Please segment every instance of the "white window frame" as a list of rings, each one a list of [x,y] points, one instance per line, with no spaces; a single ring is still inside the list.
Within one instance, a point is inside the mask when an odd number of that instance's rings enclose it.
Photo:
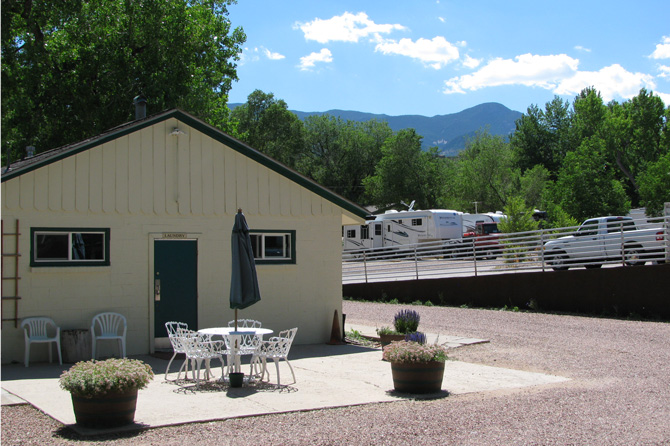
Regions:
[[[110,266],[110,232],[109,228],[36,228],[31,228],[31,239],[30,264],[32,267],[69,266]],[[75,234],[93,234],[102,236],[102,258],[94,259],[78,259],[73,256],[73,247],[76,241]],[[37,238],[46,235],[67,236],[67,257],[53,258],[38,258],[38,248],[39,242]]]
[[[250,234],[255,250],[255,263],[260,265],[265,264],[296,264],[296,230],[251,230]],[[281,236],[283,241],[282,256],[266,256],[265,241],[267,237],[277,237]],[[258,244],[260,241],[260,247]],[[286,246],[287,242],[289,246]]]

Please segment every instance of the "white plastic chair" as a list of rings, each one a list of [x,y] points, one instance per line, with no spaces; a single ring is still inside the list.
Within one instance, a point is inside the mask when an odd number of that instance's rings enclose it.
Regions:
[[[258,364],[259,360],[262,364],[261,373],[261,381],[267,372],[268,382],[270,379],[269,371],[267,369],[267,359],[271,359],[275,362],[277,374],[277,384],[281,386],[279,368],[279,360],[284,359],[290,368],[293,378],[293,383],[296,383],[295,375],[288,358],[289,351],[298,328],[282,331],[275,337],[271,337],[269,340],[261,342],[252,359],[252,364]]]
[[[126,342],[127,322],[125,316],[118,313],[108,312],[98,314],[93,318],[91,327],[92,345],[92,358],[96,360],[96,345],[98,340],[114,340],[118,341],[122,357],[126,358]],[[100,334],[96,334],[96,328],[99,328]]]
[[[52,351],[50,343],[55,343],[60,364],[62,365],[62,361],[60,339],[60,329],[51,318],[45,317],[29,317],[22,321],[21,326],[24,330],[25,348],[25,357],[24,359],[25,367],[29,367],[30,349],[30,344],[35,343],[47,343],[49,354],[49,362],[52,363]],[[49,327],[53,327],[55,331],[55,336],[49,336]]]
[[[221,361],[222,378],[225,366],[224,353],[224,341],[212,341],[208,335],[204,335],[193,331],[180,329],[178,335],[182,341],[183,346],[187,360],[191,361],[196,383],[196,388],[198,388],[200,383],[200,372],[203,361],[205,364],[205,381],[212,375],[210,367],[210,360],[216,358]]]
[[[180,330],[188,330],[188,324],[181,322],[172,321],[164,323],[173,349],[173,354],[167,366],[165,374],[165,380],[168,381],[167,377],[172,363],[177,354],[185,354],[183,342],[179,334]],[[188,377],[188,358],[186,358],[179,370],[177,378],[178,381],[184,368],[185,370],[185,376]]]

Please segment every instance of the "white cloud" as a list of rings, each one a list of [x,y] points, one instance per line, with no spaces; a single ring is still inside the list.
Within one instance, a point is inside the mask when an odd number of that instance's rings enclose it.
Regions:
[[[468,55],[467,54],[463,60],[462,64],[467,68],[473,69],[478,67],[481,63],[481,59],[477,59],[473,58]]]
[[[356,14],[346,12],[340,16],[336,16],[325,20],[317,18],[310,22],[304,23],[296,23],[296,27],[302,30],[307,40],[313,40],[323,44],[332,41],[357,42],[362,38],[372,35],[389,33],[394,30],[403,30],[406,28],[399,24],[377,24],[368,18],[367,14],[363,12]]]
[[[444,23],[447,21],[442,17],[438,17],[438,19],[440,22]]]
[[[654,76],[638,72],[633,74],[617,63],[597,71],[578,71],[579,60],[563,54],[544,56],[525,54],[512,59],[495,59],[474,73],[446,80],[444,94],[463,93],[487,87],[510,85],[521,85],[546,89],[558,95],[577,95],[585,88],[592,86],[599,91],[606,102],[616,98],[630,99],[639,93],[639,89],[655,90]]]
[[[670,94],[655,92],[655,96],[656,95],[662,99],[666,107],[670,106]]]
[[[528,54],[516,56],[515,60],[496,58],[475,73],[449,79],[445,83],[444,93],[448,94],[455,93],[463,93],[467,90],[473,91],[486,87],[508,85],[522,85],[552,89],[556,87],[561,80],[574,75],[577,71],[579,61],[564,54],[544,56]]]
[[[280,60],[285,58],[285,56],[279,53],[273,52],[272,52],[266,48],[263,48],[263,51],[266,57],[271,60]]]
[[[670,59],[670,37],[664,36],[662,39],[662,43],[656,45],[656,49],[654,51],[650,56],[651,58],[656,59]]]
[[[459,50],[443,37],[438,36],[430,40],[421,38],[416,41],[406,38],[397,41],[391,40],[386,40],[381,42],[376,45],[375,51],[379,51],[385,54],[396,54],[406,56],[417,59],[434,69],[438,69],[452,61],[459,59]]]
[[[563,79],[553,92],[560,95],[576,95],[585,88],[592,86],[596,88],[601,94],[605,102],[618,98],[629,99],[637,95],[642,87],[652,91],[655,87],[653,76],[642,73],[631,73],[618,64],[614,64],[597,71],[582,71],[578,72],[573,76]]]
[[[578,45],[573,48],[578,51],[590,53],[591,51],[591,49],[584,47],[580,45]]]
[[[660,73],[658,76],[658,77],[663,78],[670,78],[670,66],[662,66],[662,65],[658,67]]]
[[[317,62],[327,63],[331,63],[333,59],[332,54],[327,48],[323,48],[320,52],[314,52],[306,56],[300,58],[300,64],[299,66],[301,70],[306,71],[314,67]]]

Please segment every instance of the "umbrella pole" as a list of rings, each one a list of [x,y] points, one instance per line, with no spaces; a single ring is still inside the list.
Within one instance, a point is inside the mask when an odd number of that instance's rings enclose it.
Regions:
[[[234,327],[236,332],[238,331],[238,309],[235,309],[235,323]]]

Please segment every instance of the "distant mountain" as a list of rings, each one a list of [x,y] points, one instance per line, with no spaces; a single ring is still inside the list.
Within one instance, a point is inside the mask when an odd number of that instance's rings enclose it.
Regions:
[[[515,130],[515,121],[521,117],[522,113],[510,109],[499,103],[484,103],[457,113],[430,117],[418,115],[409,115],[393,116],[353,111],[337,110],[331,110],[324,112],[306,112],[291,110],[302,120],[310,116],[317,116],[326,114],[339,117],[344,120],[363,122],[373,119],[387,122],[392,130],[396,131],[407,128],[414,128],[419,135],[423,136],[423,149],[436,146],[444,156],[454,156],[464,149],[468,139],[473,137],[479,129],[488,129],[490,134],[508,136]],[[231,109],[240,104],[228,104]]]

